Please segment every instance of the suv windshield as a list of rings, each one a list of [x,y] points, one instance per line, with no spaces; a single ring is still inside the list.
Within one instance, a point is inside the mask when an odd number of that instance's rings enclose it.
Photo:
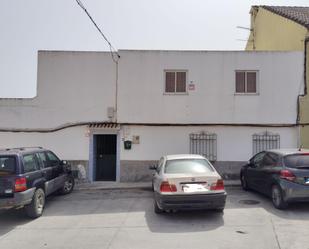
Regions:
[[[0,175],[6,174],[10,174],[15,173],[16,165],[16,160],[14,156],[0,156]]]
[[[170,174],[174,174],[193,173],[205,173],[212,172],[214,171],[210,164],[205,160],[203,159],[179,159],[175,160],[168,160],[166,163],[165,167],[164,172]]]
[[[293,168],[309,168],[309,155],[300,154],[296,154],[294,155],[289,155],[285,157],[284,158],[284,162],[286,166],[286,167]]]

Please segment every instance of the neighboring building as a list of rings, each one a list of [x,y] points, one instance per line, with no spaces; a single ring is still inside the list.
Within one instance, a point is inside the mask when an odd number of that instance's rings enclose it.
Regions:
[[[120,50],[118,70],[107,52],[58,52],[40,51],[38,57],[38,94],[34,99],[0,99],[0,135],[1,147],[42,146],[52,149],[63,159],[70,160],[79,170],[82,177],[84,171],[89,180],[145,181],[149,179],[151,173],[148,169],[149,165],[155,162],[164,154],[187,153],[203,154],[213,161],[218,169],[226,178],[238,176],[240,166],[255,153],[266,148],[285,148],[298,146],[298,129],[296,125],[297,107],[296,99],[303,84],[303,53],[299,52],[189,51],[138,51]]]
[[[265,50],[278,51],[304,51],[304,83],[304,96],[300,95],[295,101],[298,101],[298,110],[297,121],[300,126],[301,142],[302,146],[309,148],[309,97],[307,93],[309,82],[309,7],[269,6],[253,6],[250,11],[251,17],[251,29],[250,36],[247,43],[246,50],[267,51]],[[300,84],[296,80],[295,84]]]

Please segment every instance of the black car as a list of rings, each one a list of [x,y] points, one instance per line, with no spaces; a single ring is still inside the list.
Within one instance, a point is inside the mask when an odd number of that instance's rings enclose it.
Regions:
[[[0,150],[0,209],[24,208],[28,216],[32,218],[36,218],[42,215],[44,209],[46,196],[47,196],[57,191],[63,194],[67,194],[73,191],[74,185],[74,179],[69,165],[65,161],[61,161],[53,152],[40,147],[30,148],[17,148]]]
[[[264,151],[257,154],[252,158],[250,160],[248,164],[242,167],[240,174],[241,183],[244,190],[252,189],[267,195],[272,198],[273,205],[279,209],[283,209],[287,207],[290,202],[309,202],[309,150],[290,149],[288,150],[274,150]]]

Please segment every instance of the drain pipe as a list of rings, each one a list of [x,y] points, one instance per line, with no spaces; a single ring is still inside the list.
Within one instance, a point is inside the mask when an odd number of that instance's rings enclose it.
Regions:
[[[309,41],[309,37],[306,37],[304,41],[304,78],[304,93],[299,95],[298,94],[297,103],[297,112],[296,125],[297,125],[299,129],[298,130],[298,144],[300,148],[302,146],[301,141],[301,132],[300,134],[301,125],[305,125],[301,123],[300,116],[300,99],[305,96],[307,95],[307,59],[308,61],[307,54],[308,51],[307,46]]]

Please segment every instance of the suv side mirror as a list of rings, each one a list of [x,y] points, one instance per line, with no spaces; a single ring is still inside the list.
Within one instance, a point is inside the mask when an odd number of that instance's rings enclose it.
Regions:
[[[152,165],[148,167],[150,168],[148,169],[152,170],[156,170],[158,166],[156,165]]]
[[[61,163],[62,166],[68,165],[68,162],[66,160],[62,160]]]

